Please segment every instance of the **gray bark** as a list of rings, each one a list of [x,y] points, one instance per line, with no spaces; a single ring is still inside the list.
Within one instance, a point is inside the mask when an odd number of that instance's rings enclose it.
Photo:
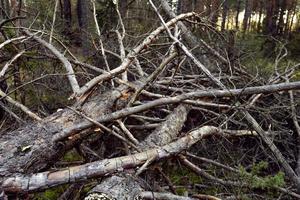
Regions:
[[[83,121],[87,121],[70,110],[65,108],[64,110],[57,112],[46,118],[41,122],[32,123],[15,131],[0,135],[0,183],[7,177],[19,173],[31,173],[40,171],[47,168],[61,157],[68,149],[73,147],[77,140],[71,140],[68,142],[63,142],[57,143],[52,140],[52,137],[63,130]],[[82,106],[82,111],[92,118],[96,118],[103,114],[111,112],[112,107],[118,98],[122,95],[120,91],[114,90],[103,94],[99,94],[91,98],[87,103]]]
[[[197,38],[186,26],[183,22],[178,22],[177,24],[182,31],[183,35],[183,39],[184,39],[189,48],[193,48],[198,45],[200,45],[200,48],[197,48],[195,53],[197,57],[208,69],[213,71],[217,69],[214,67],[216,66],[208,64],[210,63],[208,59],[204,54],[204,52],[205,52],[201,42],[197,39]],[[162,8],[166,14],[169,18],[173,18],[176,17],[176,14],[175,14],[166,0],[158,0],[162,7]]]
[[[252,0],[246,0],[245,7],[245,12],[243,22],[243,31],[244,33],[248,30],[249,26],[250,20],[252,9],[252,4],[253,4]]]
[[[300,81],[296,82],[290,83],[284,83],[271,85],[251,87],[240,89],[217,90],[201,91],[192,92],[172,97],[161,98],[141,105],[129,108],[125,108],[109,114],[100,116],[96,120],[100,123],[106,122],[119,119],[123,117],[150,109],[159,106],[177,103],[179,103],[185,100],[192,98],[210,97],[214,98],[221,97],[235,97],[243,95],[257,94],[264,93],[263,94],[276,92],[286,90],[300,89]],[[62,140],[67,137],[84,129],[91,127],[94,124],[88,121],[84,121],[86,122],[79,123],[72,126],[55,135],[52,139],[56,141]]]
[[[89,55],[90,48],[90,44],[88,32],[89,24],[89,17],[91,13],[89,10],[89,1],[85,0],[78,0],[77,3],[77,8],[78,22],[80,30],[81,36],[80,35],[82,50],[83,48],[83,54],[85,55]]]
[[[122,175],[117,175],[110,177],[106,179],[101,183],[92,189],[87,197],[85,197],[85,200],[93,200],[96,196],[99,200],[100,198],[101,197],[108,199],[106,200],[111,200],[113,199],[118,200],[133,199],[138,199],[140,194],[143,190],[143,189],[140,182],[130,174],[124,174]]]
[[[170,114],[162,124],[158,127],[147,137],[138,146],[139,149],[144,151],[156,147],[160,147],[167,144],[176,138],[177,135],[182,128],[186,120],[189,110],[188,106],[180,105]],[[141,183],[142,182],[138,183],[138,178],[131,174],[123,174],[123,177],[113,176],[104,180],[103,182],[92,189],[88,197],[85,198],[85,200],[89,200],[89,196],[93,196],[95,192],[96,193],[100,193],[104,196],[106,196],[110,199],[126,200],[127,199],[138,199],[139,195],[143,190]],[[150,156],[148,160],[152,158]]]
[[[253,128],[259,135],[266,144],[282,167],[285,173],[294,184],[299,192],[300,190],[300,179],[287,161],[284,157],[280,151],[273,142],[267,135],[265,132],[254,118],[246,111],[242,112],[244,113],[246,120],[250,123]]]
[[[68,34],[71,32],[72,22],[72,14],[71,1],[69,0],[64,0],[63,3],[63,17],[65,25],[65,33]]]
[[[225,29],[226,21],[228,13],[229,8],[228,5],[228,0],[225,0],[223,4],[222,16],[221,31],[224,31]]]

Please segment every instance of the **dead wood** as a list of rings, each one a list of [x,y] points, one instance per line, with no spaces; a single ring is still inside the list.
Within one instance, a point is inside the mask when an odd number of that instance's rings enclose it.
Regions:
[[[69,109],[65,109],[57,112],[39,122],[29,124],[15,131],[0,135],[0,141],[1,145],[0,152],[0,166],[1,182],[3,178],[18,173],[26,173],[37,172],[50,166],[62,156],[68,149],[73,147],[75,143],[79,140],[75,138],[65,142],[56,143],[52,140],[53,136],[69,127],[86,120],[79,116]],[[91,118],[96,118],[106,113],[111,113],[114,104],[118,98],[122,96],[121,92],[118,90],[113,90],[105,93],[96,95],[90,99],[86,104],[82,106],[81,111]]]
[[[5,198],[6,194],[31,193],[67,184],[72,184],[60,198],[69,198],[85,194],[85,199],[156,199],[220,199],[214,196],[199,194],[189,197],[182,197],[176,194],[175,187],[162,167],[166,160],[170,161],[174,158],[189,169],[206,180],[213,181],[225,187],[254,189],[239,177],[240,173],[237,169],[203,157],[188,155],[193,159],[189,160],[182,153],[191,148],[197,143],[198,153],[214,157],[225,152],[215,152],[220,143],[230,142],[225,151],[238,153],[245,153],[244,149],[236,149],[234,141],[256,140],[248,145],[257,145],[257,137],[265,143],[249,156],[258,155],[258,160],[264,158],[275,166],[274,172],[282,168],[286,175],[287,186],[292,186],[300,191],[300,185],[297,162],[292,160],[293,156],[299,161],[300,155],[293,155],[293,147],[287,147],[277,141],[285,130],[292,131],[294,129],[271,120],[289,116],[281,106],[286,102],[286,92],[289,91],[293,124],[296,128],[297,138],[299,138],[299,130],[296,101],[297,92],[300,88],[300,81],[290,82],[294,69],[288,70],[280,74],[277,69],[278,62],[282,59],[277,58],[275,65],[276,76],[266,83],[260,79],[251,79],[242,72],[224,71],[223,65],[231,65],[230,60],[203,40],[198,38],[189,30],[188,22],[192,22],[198,25],[199,16],[193,12],[176,16],[167,1],[159,0],[163,9],[171,20],[166,23],[153,2],[149,0],[150,4],[158,17],[162,25],[157,28],[128,50],[125,46],[125,28],[117,4],[116,9],[122,30],[114,30],[118,38],[106,45],[97,20],[96,3],[92,1],[99,47],[95,44],[96,52],[101,52],[106,68],[79,61],[57,38],[61,48],[55,47],[54,43],[47,43],[44,32],[40,38],[38,32],[24,28],[24,33],[29,37],[22,36],[9,39],[0,44],[0,49],[20,41],[26,45],[47,47],[42,58],[59,60],[63,64],[66,77],[75,101],[72,107],[61,109],[43,119],[10,96],[0,90],[0,96],[35,120],[13,131],[8,131],[0,135],[0,198]],[[27,57],[25,47],[20,49],[4,64],[0,76],[6,77],[9,72],[9,67],[20,58]],[[147,176],[152,173],[152,167],[159,170],[173,195],[159,186],[150,191],[149,181],[155,184],[162,180]],[[75,149],[84,159],[79,162],[58,162],[70,149]],[[230,180],[222,179],[223,172],[211,175],[203,162],[230,171]],[[267,187],[261,186],[261,190],[273,189],[297,198],[298,194],[275,184]],[[86,194],[79,191],[93,179],[93,189]],[[246,158],[237,164],[246,164],[249,170],[256,158]],[[106,48],[116,42],[120,55]],[[110,66],[107,55],[111,55],[119,60]],[[265,144],[273,154],[273,158],[262,151]],[[54,23],[51,25],[50,42],[53,38]],[[272,104],[277,105],[278,112],[274,114]],[[70,54],[72,59],[62,53],[63,49]],[[10,111],[16,119],[23,120]],[[206,55],[209,50],[213,58]],[[286,80],[281,84],[282,76]],[[248,157],[248,152],[241,156]],[[283,135],[291,140],[291,136]],[[280,167],[273,164],[279,162]],[[188,19],[193,21],[181,22]],[[264,182],[263,178],[256,179]],[[195,50],[191,48],[201,46]],[[212,73],[219,70],[218,74]],[[222,197],[227,195],[217,194]],[[251,176],[249,172],[244,173]]]

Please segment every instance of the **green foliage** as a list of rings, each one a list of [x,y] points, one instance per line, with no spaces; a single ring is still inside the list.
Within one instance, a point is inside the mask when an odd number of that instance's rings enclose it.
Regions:
[[[247,66],[247,70],[252,74],[258,74],[262,77],[264,77],[267,79],[274,74],[275,70],[275,63],[276,57],[279,53],[284,44],[288,53],[286,57],[279,62],[277,67],[279,72],[283,72],[287,67],[290,67],[299,63],[300,49],[298,44],[300,43],[300,34],[294,34],[293,38],[290,42],[286,43],[286,41],[273,41],[273,47],[271,48],[266,47],[271,44],[270,39],[267,43],[267,38],[253,33],[249,33],[244,36],[238,34],[237,42],[237,46],[240,50],[241,54],[241,63],[245,66]],[[299,73],[295,72],[296,77],[293,78],[299,79]],[[281,56],[284,52],[283,50]]]
[[[175,169],[170,172],[170,177],[172,182],[176,184],[183,185],[191,182],[192,183],[202,183],[202,178],[194,173],[186,169],[178,168],[179,169]]]
[[[82,160],[82,157],[74,150],[72,150],[68,152],[64,155],[63,160],[66,161],[77,161]]]
[[[12,28],[13,29],[8,28],[4,30],[5,35],[9,38],[17,37],[16,36],[16,30]],[[11,27],[13,27],[11,23],[7,23],[6,26]]]
[[[179,195],[186,195],[184,194],[188,191],[186,189],[182,187],[183,188],[178,188],[176,189],[176,193]]]
[[[43,192],[39,193],[35,195],[34,194],[33,200],[55,200],[59,198],[61,194],[65,191],[68,186],[69,185],[66,185],[62,186],[49,189]]]
[[[269,76],[273,74],[274,68],[274,59],[267,57],[263,55],[262,47],[265,40],[265,38],[264,37],[260,37],[256,34],[251,33],[245,34],[247,35],[238,34],[237,41],[237,48],[240,49],[241,55],[241,61],[244,66],[247,66],[248,71],[252,74],[259,74],[262,76]]]
[[[268,163],[264,161],[263,161],[259,162],[259,163],[252,166],[251,170],[251,174],[255,175],[259,175],[259,173],[268,168]]]
[[[276,187],[281,187],[285,185],[284,177],[284,173],[280,171],[276,174],[274,175],[270,175],[263,177],[259,177],[258,175],[268,168],[268,163],[263,161],[262,161],[257,164],[253,165],[250,172],[247,172],[245,168],[240,166],[239,170],[241,178],[250,185],[251,188],[256,189],[270,189]]]
[[[299,59],[300,55],[300,33],[295,33],[292,35],[292,39],[289,42],[287,46],[287,47],[289,50],[291,54],[291,57],[295,57],[293,58],[298,57]]]
[[[174,166],[174,169],[172,166],[171,168],[169,167],[167,172],[169,177],[170,177],[171,181],[174,185],[181,185],[183,186],[193,184],[200,184],[203,182],[202,178],[189,170],[184,168],[179,168]],[[181,187],[176,189],[177,194],[182,195],[184,195],[187,191],[188,190],[184,187]]]
[[[299,81],[300,79],[300,71],[298,71],[294,73],[293,81],[294,80],[295,81]]]
[[[175,185],[180,185],[184,186],[187,185],[202,184],[205,182],[202,177],[196,174],[188,169],[182,168],[177,168],[177,167],[173,169],[170,169],[169,173],[168,173],[172,183]],[[217,194],[221,192],[220,188],[215,186],[215,185],[210,186],[212,187],[208,187],[202,190],[201,189],[201,193],[206,194]],[[177,194],[182,195],[184,195],[188,190],[185,188],[184,188],[181,187],[176,189]],[[214,171],[217,169],[213,167],[211,168],[209,168],[209,170]],[[188,191],[193,193],[193,190]]]
[[[54,9],[55,1],[42,1],[30,0],[27,2],[27,6],[29,10],[33,15],[35,19],[34,24],[40,26],[44,26],[45,24],[49,25],[45,22],[49,22],[51,21],[54,13]]]
[[[35,61],[34,59],[31,59],[27,61],[26,64],[26,68],[27,68],[31,71],[33,71],[39,68],[41,65],[39,61]],[[37,52],[35,51],[30,51],[26,52],[27,57],[28,56],[32,56],[36,55]]]

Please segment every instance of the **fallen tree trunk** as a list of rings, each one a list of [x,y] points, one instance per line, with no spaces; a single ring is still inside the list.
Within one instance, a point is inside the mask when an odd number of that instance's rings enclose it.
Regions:
[[[234,129],[244,128],[245,124],[234,114],[244,106],[240,106],[239,100],[247,100],[247,95],[260,94],[268,94],[283,91],[300,89],[300,82],[283,83],[269,85],[245,87],[241,84],[236,84],[241,89],[229,89],[222,83],[223,79],[212,74],[196,59],[178,38],[173,38],[170,28],[187,17],[195,16],[194,12],[177,16],[171,13],[174,18],[166,24],[162,18],[163,25],[150,34],[145,40],[134,48],[118,66],[109,72],[87,64],[83,64],[76,60],[71,62],[95,70],[98,74],[80,88],[71,65],[67,59],[52,46],[48,45],[34,35],[34,39],[52,51],[65,65],[74,94],[79,100],[73,107],[59,111],[44,119],[39,122],[32,123],[17,130],[0,135],[0,188],[7,193],[15,193],[33,192],[43,190],[64,184],[75,183],[70,187],[67,196],[74,189],[82,188],[86,180],[102,178],[101,182],[88,193],[87,199],[113,199],[164,198],[193,199],[165,193],[157,193],[149,194],[143,190],[149,190],[138,177],[144,171],[154,162],[161,161],[186,150],[199,141],[206,137],[216,135],[223,137],[260,136],[263,129],[256,126],[256,132],[249,130],[226,130],[229,122],[235,122]],[[126,71],[134,62],[138,62],[137,56],[148,51],[148,47],[165,29],[174,42],[159,66],[148,78],[133,75],[136,82],[129,82],[115,78],[120,74]],[[118,151],[113,149],[110,156],[100,156],[90,148],[83,145],[92,143],[90,135],[98,132],[112,134],[123,142],[125,151]],[[183,51],[210,79],[204,81],[203,87],[200,76],[194,76],[190,81],[185,72],[177,79],[176,74],[183,62],[179,52],[170,53],[177,44]],[[48,169],[55,163],[69,150],[75,146],[80,155],[81,147],[84,146],[88,152],[98,158],[91,160],[84,156],[84,161],[74,164],[67,163],[60,168]],[[205,178],[219,181],[222,185],[241,186],[239,181],[224,181],[220,178],[216,178],[186,160],[187,164]],[[202,112],[207,112],[208,116],[197,113],[187,119],[191,126],[185,128],[191,132],[183,136],[179,134],[184,126],[191,108],[186,104],[194,105],[193,109]],[[95,90],[101,82],[109,80],[116,81],[122,86],[115,88],[114,84],[105,92]],[[180,62],[170,77],[165,72],[164,77],[159,77],[160,73],[167,68],[167,64],[174,64],[177,57]],[[137,127],[147,136],[136,139],[128,127]],[[300,185],[289,163],[284,160],[283,166],[287,166],[288,172],[294,183]],[[206,195],[198,195],[197,198],[206,198],[217,199],[217,197]],[[212,82],[222,88],[221,90],[210,87]],[[183,23],[179,23],[181,30],[189,31]],[[144,128],[155,129],[149,136]],[[134,117],[139,118],[141,125],[130,119]],[[198,106],[212,107],[211,111]],[[194,44],[194,38],[185,38]],[[275,185],[274,188],[290,193]],[[227,118],[219,124],[219,118]],[[210,113],[218,118],[209,118]],[[113,148],[123,148],[114,144]],[[209,62],[201,55],[200,59]],[[170,110],[181,103],[174,111]],[[166,112],[169,116],[163,121]],[[298,197],[296,193],[291,193],[294,197]],[[144,116],[133,115],[139,113]],[[221,56],[215,55],[222,60]],[[114,142],[108,141],[109,145]],[[96,139],[100,140],[97,134]]]
[[[68,145],[67,143],[61,146],[52,139],[69,129],[74,127],[75,123],[86,121],[82,123],[90,125],[83,128],[91,127],[91,122],[82,118],[75,114],[70,110],[63,110],[45,119],[43,123],[38,123],[34,125],[29,125],[16,131],[3,135],[1,135],[0,140],[2,144],[0,153],[1,157],[1,174],[2,182],[8,177],[17,173],[30,173],[39,171],[48,167],[60,157],[69,148],[74,145]],[[283,90],[284,89],[292,89],[299,88],[300,83],[296,82],[295,83],[285,84],[287,83],[261,87],[257,87],[241,90],[205,92],[193,93],[180,96],[180,98],[176,97],[171,97],[165,101],[157,100],[159,106],[161,102],[165,103],[172,99],[171,103],[176,103],[198,94],[202,96],[210,95],[218,97],[245,94],[266,93]],[[110,112],[116,100],[122,96],[122,92],[115,90],[105,94],[91,98],[89,102],[82,107],[82,111],[89,114],[90,117],[95,118],[102,118],[102,114]],[[123,112],[118,110],[116,113],[109,114],[105,116],[113,116]],[[142,154],[141,154],[143,162],[150,158]],[[21,189],[31,188],[23,185]],[[43,173],[47,178],[49,172]],[[144,105],[142,107],[151,108]],[[143,164],[141,162],[135,165]],[[136,109],[136,106],[131,109]],[[68,181],[64,180],[65,184]],[[33,191],[36,186],[33,186]],[[140,111],[138,108],[136,112]],[[152,102],[148,104],[154,104]],[[20,137],[15,137],[17,135]],[[35,138],[34,140],[30,138]]]
[[[219,90],[199,91],[187,93],[172,97],[168,97],[155,100],[151,101],[151,102],[129,108],[122,109],[110,114],[104,115],[96,119],[97,122],[101,123],[122,118],[127,116],[153,108],[159,106],[177,103],[179,103],[185,100],[192,98],[215,97],[215,98],[219,97],[236,97],[245,95],[258,94],[265,94],[287,90],[293,90],[300,89],[300,81],[296,82],[290,83],[285,83],[270,85],[251,87],[241,89],[225,90]],[[55,135],[53,138],[56,141],[62,140],[72,135],[73,134],[90,127],[94,123],[87,121],[80,123],[75,125],[67,129],[65,129],[61,132]]]
[[[235,135],[228,134],[224,131],[218,128],[209,126],[204,126],[187,134],[187,135],[173,142],[157,148],[147,150],[143,152],[127,156],[103,160],[90,163],[57,171],[49,171],[28,175],[18,175],[14,177],[6,179],[2,184],[3,190],[13,192],[20,191],[31,191],[43,189],[67,183],[71,183],[84,180],[95,177],[106,176],[117,172],[119,173],[125,170],[134,168],[143,164],[149,159],[158,160],[180,153],[182,151],[187,149],[200,140],[210,135],[217,134],[232,137]]]
[[[65,109],[54,114],[39,122],[28,125],[17,130],[0,136],[0,143],[3,144],[0,148],[0,182],[10,175],[18,173],[28,173],[37,172],[47,168],[57,161],[63,154],[83,138],[71,138],[59,142],[55,139],[67,131],[70,135],[69,129],[73,132],[74,128],[81,124],[89,124],[84,129],[89,128],[94,124],[68,109]],[[88,99],[80,109],[84,113],[92,119],[96,119],[109,113],[112,113],[113,107],[117,104],[117,100],[122,97],[123,94],[127,92],[126,86],[121,86],[103,94],[97,94],[93,91],[93,97]],[[115,71],[120,72],[124,71],[133,60],[133,57],[149,45],[165,28],[162,26],[158,28],[139,45],[133,51]],[[106,72],[101,75],[96,77],[79,89],[76,86],[76,95],[82,95],[80,100],[83,101],[90,95],[90,90],[101,81],[113,78],[113,72],[110,73]],[[193,13],[187,13],[170,20],[167,26],[172,26],[179,20],[193,16]],[[70,63],[66,59],[62,59],[63,56],[55,48],[53,53],[66,63],[68,69],[71,68]],[[41,39],[34,36],[36,40],[45,45],[53,51],[54,47],[49,45]],[[72,81],[75,78],[73,74],[68,74]],[[82,129],[75,128],[78,134]],[[74,104],[77,108],[78,103]],[[80,101],[79,105],[84,103]],[[27,34],[31,35],[28,31]]]
[[[53,136],[58,133],[73,126],[75,124],[87,120],[79,116],[70,109],[65,109],[57,112],[39,122],[33,123],[14,131],[1,135],[0,136],[0,141],[1,145],[0,150],[0,183],[7,177],[19,173],[31,173],[40,171],[50,166],[60,158],[66,151],[74,146],[74,143],[78,142],[80,138],[58,143],[53,141]],[[112,109],[118,98],[122,97],[121,88],[119,90],[114,90],[101,94],[96,95],[90,98],[88,102],[82,106],[81,111],[92,118],[97,118],[104,114],[111,113]]]
[[[143,166],[138,169],[136,174],[130,173],[123,173],[122,178],[118,175],[115,175],[104,180],[98,185],[91,190],[85,200],[89,199],[95,195],[101,195],[106,196],[108,200],[111,199],[125,200],[126,199],[139,199],[141,193],[144,189],[142,181],[139,181],[137,174],[144,170],[153,162],[159,158],[154,155],[149,154],[149,151],[144,151],[151,148],[163,146],[176,138],[179,132],[182,128],[187,118],[187,115],[190,109],[189,107],[184,105],[180,105],[168,116],[166,120],[149,135],[138,145],[139,149],[144,152],[148,159],[143,161]],[[133,170],[136,166],[132,166]],[[115,187],[108,187],[112,185]],[[141,160],[139,157],[137,160]],[[135,187],[132,187],[134,183]]]
[[[192,144],[193,143],[181,144],[179,143],[179,147],[175,144],[170,146],[162,147],[162,149],[154,149],[128,156],[117,158],[103,160],[75,167],[71,167],[65,170],[54,172],[49,171],[27,176],[22,175],[18,175],[13,178],[9,178],[3,181],[2,186],[5,191],[12,192],[31,191],[43,189],[66,183],[70,183],[82,180],[86,180],[88,178],[97,177],[111,174],[115,172],[120,172],[128,168],[136,167],[142,164],[150,158],[155,157],[158,159],[171,155],[166,152],[164,155],[165,148],[169,152],[168,148],[176,153],[179,149]],[[186,118],[187,110],[184,106],[181,106],[177,109],[176,109],[174,114],[169,116],[169,120],[165,122],[151,135],[145,141],[151,146],[153,146],[153,142],[168,141],[176,136],[176,135],[180,130]],[[187,138],[181,142],[187,143],[188,138]]]

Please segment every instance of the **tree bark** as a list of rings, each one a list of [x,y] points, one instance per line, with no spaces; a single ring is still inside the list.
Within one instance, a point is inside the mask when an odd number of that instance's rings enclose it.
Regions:
[[[211,8],[210,19],[212,23],[212,25],[216,27],[219,19],[220,13],[220,7],[221,3],[220,0],[211,0]]]
[[[27,173],[37,172],[48,167],[58,159],[63,153],[74,145],[79,140],[71,135],[68,136],[70,141],[68,142],[63,142],[66,140],[60,140],[61,142],[57,143],[53,138],[56,134],[59,138],[61,133],[71,129],[71,133],[91,127],[93,125],[88,121],[79,117],[71,111],[67,109],[54,114],[44,120],[40,123],[31,124],[12,132],[0,136],[0,143],[3,144],[0,149],[0,153],[1,157],[0,162],[1,183],[6,178],[18,173],[22,174]],[[294,83],[287,83],[261,87],[246,88],[239,90],[232,90],[214,91],[185,94],[184,95],[168,99],[169,98],[154,101],[149,103],[149,106],[145,105],[140,106],[141,110],[137,109],[139,106],[133,107],[133,113],[139,112],[143,110],[151,108],[151,106],[160,105],[167,103],[177,103],[191,97],[202,97],[209,96],[213,97],[232,96],[238,96],[242,94],[246,95],[258,93],[268,93],[283,90],[300,89],[300,82],[296,82]],[[88,103],[84,104],[82,108],[83,112],[88,114],[91,118],[98,119],[99,122],[116,119],[122,116],[124,111],[121,110],[111,114],[103,115],[105,113],[109,113],[115,103],[122,95],[122,88],[118,88],[117,90],[110,91],[101,95],[97,95],[90,99]],[[126,112],[129,110],[125,108]]]
[[[1,18],[2,20],[7,19],[6,8],[5,10],[6,6],[5,3],[6,5],[6,0],[2,0],[0,1],[1,5],[1,9],[0,7],[1,11]]]
[[[263,12],[264,4],[263,0],[260,0],[259,3],[259,17],[257,27],[257,33],[260,33],[262,28],[262,20]]]
[[[279,1],[280,5],[279,21],[278,22],[278,30],[277,34],[279,35],[283,35],[285,25],[284,24],[284,17],[286,14],[286,8],[287,6],[286,1]]]
[[[266,9],[267,10],[266,15],[265,24],[264,33],[268,35],[272,35],[272,36],[276,35],[277,31],[277,21],[278,11],[279,9],[277,7],[277,0],[270,0],[270,1],[268,4],[267,2]]]
[[[249,123],[250,123],[253,128],[259,135],[265,143],[266,143],[268,147],[274,155],[282,167],[285,173],[294,184],[299,192],[300,190],[300,179],[287,161],[279,150],[273,142],[267,135],[265,132],[254,118],[246,111],[242,112],[244,113],[245,117]]]
[[[5,106],[6,101],[4,100],[0,100],[0,120],[2,120],[4,118],[5,114],[5,108],[2,106]],[[1,80],[0,78],[0,90],[6,93],[8,88],[7,85],[7,83],[5,79]]]
[[[69,109],[65,109],[57,112],[46,118],[41,122],[29,124],[15,131],[0,135],[0,143],[3,144],[0,148],[0,183],[7,177],[19,173],[31,173],[40,171],[50,166],[60,158],[68,149],[72,148],[74,144],[80,140],[80,138],[75,139],[71,139],[67,142],[62,141],[59,143],[53,141],[52,137],[57,133],[76,124],[86,120],[79,116]],[[122,88],[119,90],[113,90],[106,93],[93,96],[87,103],[82,106],[82,112],[87,113],[88,116],[92,118],[96,118],[103,114],[111,112],[114,104],[121,95]]]
[[[203,0],[194,0],[194,10],[193,8],[194,12],[195,12],[201,15],[204,15],[204,9],[205,11],[204,7],[204,3]]]
[[[252,9],[252,2],[253,4],[252,0],[246,0],[245,5],[245,12],[243,22],[243,33],[246,33],[247,29],[248,31],[250,20]]]
[[[202,44],[194,34],[186,27],[184,23],[180,22],[177,23],[182,32],[183,32],[183,38],[187,44],[190,49],[191,47],[191,49],[198,45],[200,45],[200,47],[195,50],[195,53],[199,60],[200,61],[210,70],[213,71],[217,69],[215,65],[211,65],[206,55],[205,56],[205,51],[202,45]],[[173,18],[177,16],[176,15],[171,8],[166,0],[157,0],[161,5],[163,10],[165,13],[169,18]]]
[[[81,44],[83,52],[82,51],[83,55],[89,55],[90,49],[90,45],[88,32],[89,24],[89,13],[90,15],[89,8],[89,1],[83,0],[77,0],[77,8],[78,22],[80,30],[80,34]]]
[[[188,107],[183,105],[179,105],[167,118],[165,122],[164,122],[157,128],[147,137],[138,146],[139,149],[144,151],[156,147],[161,147],[171,142],[177,136],[179,132],[182,128],[187,118],[187,115],[189,111]],[[113,176],[104,180],[103,182],[92,189],[86,200],[88,200],[89,196],[93,196],[95,193],[98,194],[109,197],[109,199],[117,199],[119,200],[134,199],[138,197],[143,190],[144,192],[142,181],[138,182],[138,178],[131,174],[123,174],[123,176]],[[152,159],[150,156],[148,160]]]
[[[223,4],[222,15],[221,32],[222,31],[226,30],[225,29],[226,21],[228,13],[229,8],[228,5],[228,0],[225,0]]]
[[[239,16],[241,8],[241,0],[237,0],[236,6],[236,10],[235,25],[235,29],[238,30],[239,30]]]
[[[65,25],[65,30],[64,30],[67,35],[71,32],[72,22],[72,14],[71,1],[69,0],[63,0],[63,17]]]
[[[119,1],[120,12],[123,19],[127,18],[126,17],[128,8],[127,9],[128,4],[127,0],[121,0],[123,1]]]
[[[245,86],[238,82],[233,74],[228,75],[221,74],[221,69],[218,77],[210,72],[198,59],[211,63],[203,54],[202,47],[196,57],[178,37],[173,36],[171,30],[176,25],[188,33],[183,40],[191,41],[191,47],[198,45],[199,40],[205,49],[216,51],[192,34],[180,20],[189,17],[197,17],[193,12],[176,16],[166,1],[160,0],[163,8],[173,19],[166,24],[151,0],[149,0],[160,20],[163,25],[151,33],[123,59],[118,67],[109,72],[92,66],[99,75],[81,87],[78,83],[70,80],[70,85],[75,85],[74,93],[80,90],[79,100],[74,106],[58,111],[50,116],[37,122],[33,122],[17,130],[0,135],[0,200],[2,196],[1,189],[10,193],[38,191],[61,185],[74,183],[74,189],[81,188],[85,181],[101,177],[101,183],[92,189],[86,198],[88,200],[98,197],[105,199],[137,199],[147,186],[137,177],[142,173],[154,162],[167,159],[172,156],[176,156],[204,138],[213,135],[220,137],[247,136],[261,136],[280,162],[289,178],[299,188],[300,183],[291,167],[265,134],[267,134],[250,115],[245,116],[256,131],[242,130],[226,131],[219,127],[246,127],[245,120],[235,116],[236,112],[245,109],[239,105],[239,100],[246,102],[251,94],[269,94],[264,98],[269,98],[271,93],[289,90],[300,89],[300,81],[296,82],[257,86],[258,81],[254,83],[252,87]],[[158,67],[145,77],[139,80],[140,75],[132,73],[133,79],[138,81],[123,81],[117,76],[134,65],[149,48],[162,32],[167,31],[169,36],[168,41],[173,40],[169,53],[159,66],[158,60],[150,59]],[[89,141],[99,139],[101,134],[109,133],[121,140],[126,148],[119,150],[120,145],[110,145],[111,140],[105,146],[111,148],[106,153],[115,153],[108,156],[98,155],[98,149]],[[96,159],[86,159],[76,162],[53,165],[69,150],[75,147],[83,158],[93,155]],[[81,63],[77,60],[70,62],[52,46],[47,45],[36,35],[29,34],[30,38],[47,47],[45,55],[50,51],[70,69],[74,63]],[[139,136],[146,134],[136,139],[127,125],[136,125],[137,113],[140,113],[139,119],[144,123],[139,127],[146,127],[148,120],[155,129],[149,136],[147,130],[138,132]],[[203,78],[203,74],[186,74],[186,69],[179,69],[181,65],[186,59],[186,55],[194,69],[200,68],[209,78]],[[240,187],[239,181],[224,181],[211,175],[194,165],[193,168],[206,178],[218,180],[222,184],[232,183],[230,185]],[[191,109],[200,110],[200,114],[190,113],[188,122],[190,126],[184,126],[191,108],[187,104],[212,106],[213,110],[197,107]],[[168,71],[163,78],[159,73],[165,66],[168,62],[172,68],[184,72]],[[107,88],[105,81],[111,81],[122,86]],[[68,75],[76,79],[74,71],[68,71]],[[188,83],[189,87],[177,88],[183,83]],[[187,134],[180,130],[184,127],[190,130]],[[27,45],[33,41],[20,39]],[[200,100],[210,101],[204,104],[197,104]],[[177,197],[168,194],[156,193],[158,195]],[[149,85],[155,81],[154,85],[145,89],[145,85]],[[165,113],[169,113],[165,119],[160,119]],[[64,194],[69,197],[72,188]],[[82,21],[78,18],[79,25],[84,26]],[[214,89],[212,83],[222,89]],[[209,115],[218,116],[216,121]],[[194,9],[197,2],[192,0]],[[239,89],[229,89],[236,85]],[[181,49],[185,55],[179,55]],[[133,89],[137,95],[133,98]],[[144,95],[137,99],[139,93]],[[194,164],[186,160],[186,164]],[[83,149],[90,150],[87,154]],[[161,87],[165,90],[155,90]],[[203,114],[204,120],[199,120]],[[275,103],[282,103],[276,99]],[[168,186],[172,182],[167,180]],[[162,55],[160,50],[158,54],[153,55]],[[203,111],[210,113],[207,116]],[[229,78],[233,84],[228,83]],[[78,5],[83,3],[78,0]],[[113,125],[118,122],[118,127]],[[58,166],[68,166],[59,168]]]

